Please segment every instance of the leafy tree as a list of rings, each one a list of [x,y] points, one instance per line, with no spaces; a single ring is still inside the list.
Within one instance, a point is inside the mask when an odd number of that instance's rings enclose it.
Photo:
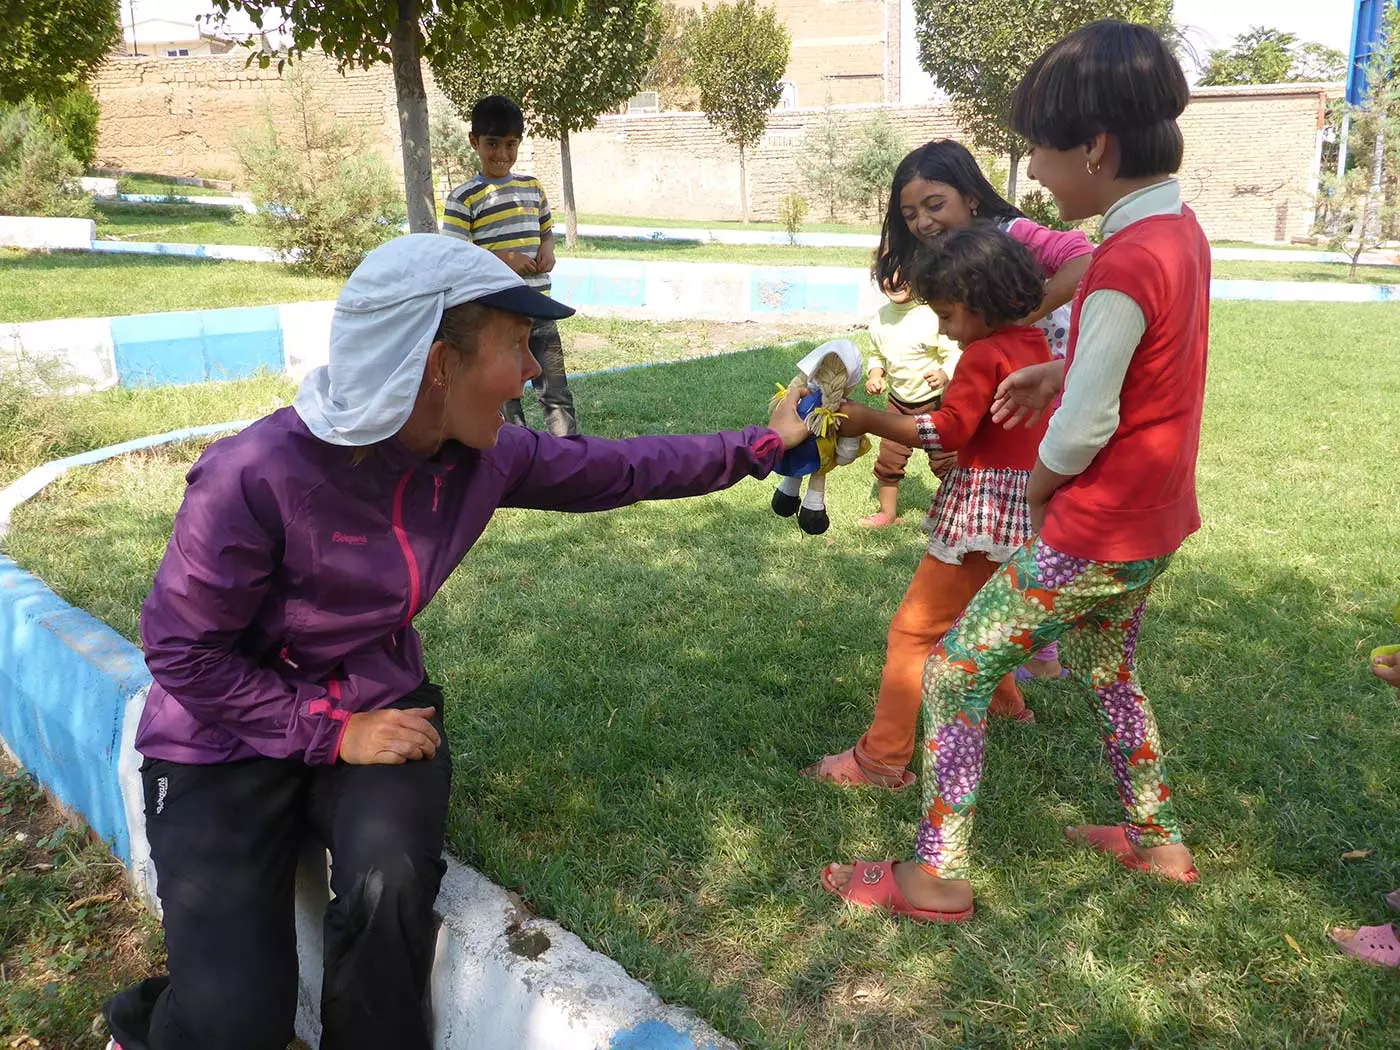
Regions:
[[[392,62],[400,127],[404,177],[410,227],[415,232],[437,232],[436,203],[433,187],[428,108],[420,59],[438,49],[448,51],[489,36],[500,45],[521,24],[533,18],[558,13],[568,7],[570,0],[398,0],[382,3],[346,3],[339,0],[211,0],[220,16],[235,11],[245,13],[259,30],[280,24],[291,34],[290,56],[280,57],[262,52],[255,57],[263,67],[315,49],[337,59],[342,69],[353,66],[364,68],[383,62]]]
[[[1366,93],[1363,105],[1351,107],[1353,139],[1372,142],[1373,149],[1356,151],[1346,173],[1339,177],[1334,173],[1323,177],[1322,193],[1335,228],[1330,245],[1335,250],[1344,252],[1351,257],[1350,278],[1354,278],[1361,254],[1379,245],[1400,216],[1400,208],[1385,193],[1385,167],[1400,159],[1400,76],[1395,65],[1400,56],[1400,8],[1387,8],[1382,28],[1366,65]]]
[[[660,109],[664,111],[695,110],[698,106],[697,91],[693,82],[683,40],[686,26],[695,16],[693,12],[679,7],[669,0],[665,0],[660,6],[658,18],[658,52],[641,78],[641,89],[657,91]]]
[[[0,38],[4,47],[3,71],[0,75],[0,101],[18,102],[28,97],[44,104],[55,102],[88,80],[120,40],[121,33],[117,0],[6,0],[0,7]]]
[[[431,150],[435,172],[440,172],[449,191],[479,170],[479,159],[471,146],[467,127],[451,107],[440,105],[432,111],[430,124]]]
[[[255,221],[269,230],[273,243],[297,268],[328,276],[347,276],[368,252],[397,234],[403,219],[403,200],[392,171],[379,155],[367,149],[362,132],[353,126],[326,116],[330,106],[309,72],[298,66],[291,71],[288,84],[293,118],[280,129],[267,111],[260,126],[237,135],[233,144],[253,199],[260,207]]]
[[[573,10],[522,26],[511,34],[509,49],[493,38],[468,39],[460,49],[436,49],[431,60],[436,82],[465,118],[476,100],[487,94],[501,94],[519,100],[531,134],[559,141],[568,245],[577,244],[577,224],[569,134],[595,126],[599,115],[615,110],[637,91],[642,76],[656,55],[659,41],[656,0],[578,0]]]
[[[955,116],[980,146],[1010,156],[1009,199],[1015,200],[1017,168],[1023,144],[1008,128],[1012,93],[1032,61],[1054,42],[1075,29],[1099,19],[1116,18],[1167,29],[1171,21],[1172,0],[913,0],[921,65],[952,100]]]
[[[700,104],[710,123],[720,131],[724,138],[739,150],[741,210],[744,222],[750,221],[745,153],[763,138],[769,113],[782,98],[781,80],[787,68],[791,40],[771,7],[760,6],[753,0],[737,0],[732,4],[721,3],[714,7],[704,6],[700,17],[688,25],[684,34],[685,50],[691,64],[692,76],[700,92]]]
[[[843,115],[832,108],[828,97],[827,104],[806,138],[800,162],[803,180],[814,198],[824,204],[828,222],[836,222],[838,208],[846,198],[843,191],[851,146],[851,132]]]
[[[0,104],[0,214],[6,215],[91,218],[94,211],[91,196],[80,188],[78,181],[83,169],[51,126],[46,114],[36,102],[26,101],[18,104]]]
[[[1298,44],[1296,34],[1256,25],[1236,38],[1231,47],[1210,50],[1206,68],[1200,81],[1201,85],[1264,84],[1304,81],[1329,81],[1345,77],[1346,59],[1341,52],[1317,43]]]
[[[877,222],[885,209],[895,170],[907,152],[906,144],[883,112],[879,112],[860,128],[856,151],[845,164],[843,185],[845,196],[863,215]]]

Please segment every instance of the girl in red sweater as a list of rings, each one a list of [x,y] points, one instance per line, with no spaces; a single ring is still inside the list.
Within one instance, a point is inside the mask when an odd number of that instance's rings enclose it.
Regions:
[[[924,675],[925,743],[924,810],[911,863],[831,865],[822,873],[826,889],[863,906],[884,908],[924,921],[960,921],[973,915],[968,845],[984,753],[985,716],[995,684],[1035,649],[1057,640],[1075,679],[1093,695],[1105,746],[1127,816],[1124,824],[1069,827],[1068,837],[1114,856],[1126,866],[1187,883],[1199,880],[1175,815],[1155,719],[1135,673],[1136,644],[1148,593],[1186,537],[1199,526],[1194,480],[1205,382],[1210,272],[1209,245],[1171,175],[1180,167],[1184,143],[1177,122],[1190,97],[1180,66],[1160,37],[1147,27],[1103,20],[1064,37],[1033,63],[1014,95],[1012,126],[1032,144],[1028,172],[1048,189],[1069,221],[1103,214],[1104,241],[1095,253],[1075,299],[1067,360],[1021,370],[1000,383],[995,415],[1010,428],[1035,419],[1059,396],[1026,490],[1036,538],[1017,552],[982,588],[931,655]]]
[[[906,787],[917,779],[910,769],[925,666],[930,653],[982,585],[1032,536],[1026,487],[1045,425],[1006,430],[990,414],[998,385],[1018,370],[1052,360],[1043,329],[1017,323],[1040,303],[1043,292],[1040,272],[1027,249],[987,221],[945,233],[911,270],[912,291],[938,315],[941,333],[964,346],[958,365],[938,411],[914,416],[898,415],[851,403],[843,407],[855,428],[934,454],[956,452],[957,464],[941,482],[925,523],[929,547],[889,628],[886,660],[872,726],[854,747],[805,769],[803,774],[847,786]],[[991,713],[1026,722],[1034,719],[1010,673],[1001,676],[990,702]]]

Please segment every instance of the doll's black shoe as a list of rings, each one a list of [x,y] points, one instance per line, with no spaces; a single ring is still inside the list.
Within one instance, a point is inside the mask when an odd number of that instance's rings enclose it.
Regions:
[[[825,533],[829,527],[829,516],[824,508],[819,510],[808,508],[804,506],[798,511],[798,524],[802,531],[810,535],[819,535]]]
[[[790,517],[797,513],[800,503],[800,498],[795,495],[790,495],[779,489],[774,491],[772,499],[772,509],[775,514],[784,517]]]

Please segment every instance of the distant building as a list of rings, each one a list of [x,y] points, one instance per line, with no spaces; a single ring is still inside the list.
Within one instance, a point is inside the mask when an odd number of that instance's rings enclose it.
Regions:
[[[912,0],[759,0],[774,8],[791,37],[791,52],[779,108],[818,107],[830,100],[833,104],[929,102],[942,97],[919,65]],[[679,7],[699,11],[703,0],[677,0]]]
[[[235,40],[202,29],[198,23],[146,17],[123,25],[124,54],[141,57],[166,58],[198,57],[225,54],[238,45]]]

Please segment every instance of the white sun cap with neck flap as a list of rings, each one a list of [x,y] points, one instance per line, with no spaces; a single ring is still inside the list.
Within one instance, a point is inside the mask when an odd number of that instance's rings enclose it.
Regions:
[[[554,320],[572,316],[574,310],[532,289],[497,256],[463,239],[435,234],[410,234],[390,241],[370,252],[350,276],[335,304],[331,326],[329,363],[307,373],[292,406],[311,432],[328,443],[351,446],[371,445],[397,433],[410,415],[419,392],[428,353],[446,309],[473,301],[533,319]]]

